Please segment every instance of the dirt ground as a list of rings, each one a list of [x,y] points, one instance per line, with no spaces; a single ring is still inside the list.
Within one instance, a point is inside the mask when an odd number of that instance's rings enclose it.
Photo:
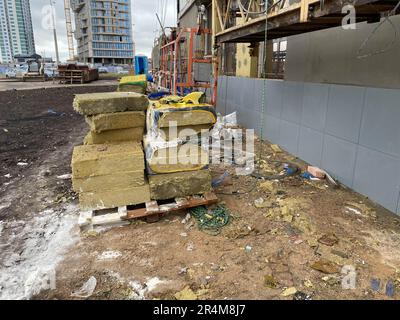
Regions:
[[[126,226],[80,233],[77,226],[78,208],[70,183],[63,175],[70,173],[70,158],[73,145],[80,143],[87,129],[82,117],[74,113],[71,106],[73,93],[114,90],[114,87],[78,87],[72,88],[0,93],[0,159],[2,164],[0,175],[0,298],[69,299],[82,299],[75,294],[93,276],[96,280],[96,287],[88,299],[172,299],[185,297],[206,299],[399,299],[400,271],[400,218],[344,187],[336,187],[326,181],[310,181],[296,175],[277,180],[265,180],[250,176],[236,176],[231,165],[211,165],[213,177],[219,177],[227,170],[230,174],[215,191],[221,201],[231,212],[231,222],[215,235],[199,230],[193,218],[187,219],[187,212],[165,216],[155,224],[138,221]],[[285,153],[273,153],[269,143],[257,143],[258,172],[265,176],[278,173],[282,168],[277,164],[293,162],[303,169],[306,164]],[[394,296],[385,294],[387,283],[394,283]],[[49,274],[55,274],[55,285],[49,289]],[[374,291],[370,281],[378,283]],[[355,287],[350,286],[355,278]]]

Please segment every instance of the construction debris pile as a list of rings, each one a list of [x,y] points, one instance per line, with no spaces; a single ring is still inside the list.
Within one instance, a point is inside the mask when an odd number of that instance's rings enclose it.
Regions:
[[[81,146],[75,147],[72,159],[73,189],[79,194],[80,208],[84,211],[106,209],[138,204],[144,204],[152,200],[166,200],[202,194],[211,191],[211,177],[208,167],[208,152],[199,145],[199,134],[202,129],[210,130],[217,119],[212,106],[198,102],[202,94],[196,93],[183,98],[174,96],[150,103],[146,96],[132,92],[113,92],[111,93],[77,95],[74,101],[74,109],[85,117],[90,129]]]
[[[82,210],[96,210],[136,204],[150,201],[149,187],[145,177],[144,156],[142,145],[143,134],[145,123],[145,112],[148,106],[148,101],[146,97],[140,94],[132,93],[103,93],[101,94],[87,94],[77,95],[74,102],[74,109],[85,117],[90,127],[90,130],[84,141],[84,145],[75,147],[72,159],[73,188],[79,195],[80,206]]]

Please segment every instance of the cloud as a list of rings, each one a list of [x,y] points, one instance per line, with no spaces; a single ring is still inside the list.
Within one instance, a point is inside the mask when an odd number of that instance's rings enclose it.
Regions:
[[[165,26],[176,26],[176,0],[132,0],[132,18],[134,26],[134,40],[136,44],[136,53],[150,56],[154,38],[159,34],[160,28],[155,14],[157,12],[165,23]],[[52,56],[55,60],[55,48],[52,28],[49,13],[49,0],[31,0],[31,10],[36,48],[37,53],[47,57]],[[60,60],[64,61],[68,59],[68,48],[65,17],[64,10],[64,0],[55,0],[55,6],[56,26],[59,50]],[[162,17],[162,11],[165,13]],[[76,49],[76,43],[74,39],[75,47]]]

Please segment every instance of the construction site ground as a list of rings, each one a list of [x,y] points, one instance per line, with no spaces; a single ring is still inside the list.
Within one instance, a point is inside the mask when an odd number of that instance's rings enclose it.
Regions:
[[[87,87],[94,86],[98,87],[99,86],[114,85],[117,78],[115,76],[105,77],[101,75],[100,80],[85,84],[61,84],[56,80],[49,80],[44,82],[42,81],[32,81],[24,82],[20,79],[0,79],[0,91],[15,90],[28,90],[48,88],[69,87],[73,87],[75,88],[81,86]]]
[[[88,294],[88,299],[173,299],[185,297],[203,299],[293,299],[294,287],[298,292],[296,298],[329,299],[399,299],[400,255],[400,218],[344,187],[335,187],[326,181],[309,181],[296,174],[276,182],[251,177],[234,175],[234,167],[225,164],[211,166],[213,177],[219,177],[227,170],[231,173],[215,191],[232,215],[231,222],[216,234],[199,230],[194,219],[188,217],[186,212],[163,216],[157,223],[147,223],[140,220],[124,226],[80,233],[77,223],[79,212],[78,203],[69,178],[72,147],[81,143],[87,130],[84,118],[72,110],[73,95],[77,93],[114,91],[116,86],[78,86],[47,89],[0,92],[0,298],[83,299],[76,293],[92,276],[97,280],[96,288]],[[256,143],[256,153],[262,156],[256,163],[263,175],[275,174],[281,170],[275,160],[297,162],[303,169],[306,164],[285,153],[274,153],[268,143]],[[343,289],[342,280],[356,274],[354,289]],[[385,294],[385,286],[390,279],[395,287],[393,296]],[[45,290],[49,276],[55,270],[55,287]],[[374,280],[380,284],[373,290],[370,282]]]

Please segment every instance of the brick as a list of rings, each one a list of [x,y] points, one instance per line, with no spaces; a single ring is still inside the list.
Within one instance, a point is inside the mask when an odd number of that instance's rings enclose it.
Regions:
[[[87,192],[100,191],[104,191],[116,189],[122,189],[143,186],[145,182],[144,170],[135,171],[121,172],[105,175],[88,177],[82,178],[72,178],[72,183],[74,191],[78,193]]]
[[[72,159],[72,173],[74,178],[83,178],[91,176],[100,176],[120,172],[144,170],[144,156],[142,146],[140,142],[123,142],[119,144],[90,145],[76,146],[74,149]]]
[[[211,191],[211,175],[209,170],[200,170],[196,171],[182,172],[165,174],[149,175],[150,194],[152,200],[163,200],[172,199],[172,198],[189,196],[199,194],[203,194],[206,192]]]
[[[140,127],[144,128],[145,124],[145,113],[141,111],[131,111],[129,112],[123,112],[102,114],[91,116],[86,116],[86,121],[89,125],[91,131],[98,133],[105,131],[111,130],[131,128]]]
[[[89,145],[94,144],[117,143],[124,141],[142,141],[143,139],[144,127],[137,127],[135,128],[120,129],[114,130],[104,131],[100,133],[92,132],[94,131],[89,131],[89,132],[84,139],[84,144]]]
[[[129,111],[145,111],[150,103],[145,95],[131,92],[108,92],[106,93],[100,93],[80,94],[76,95],[73,104],[74,109],[79,113],[83,115],[95,115],[99,114],[120,112]]]
[[[143,203],[150,201],[150,194],[149,185],[145,184],[144,186],[130,188],[109,190],[110,191],[92,192],[84,192],[79,194],[79,201],[80,209],[84,211],[90,210],[94,210],[107,209],[122,206],[129,205],[133,205]]]

